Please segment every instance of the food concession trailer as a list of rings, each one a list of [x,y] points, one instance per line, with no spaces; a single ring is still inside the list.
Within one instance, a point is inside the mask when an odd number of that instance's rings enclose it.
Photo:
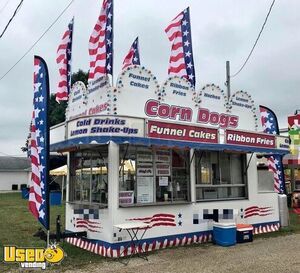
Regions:
[[[278,194],[271,190],[260,190],[257,172],[256,153],[267,154],[284,154],[288,152],[281,143],[287,140],[281,137],[262,133],[256,106],[248,92],[236,91],[230,98],[217,86],[213,84],[206,85],[200,90],[194,90],[187,80],[177,77],[170,77],[161,86],[149,69],[135,65],[126,68],[119,76],[115,87],[110,86],[108,78],[103,77],[89,84],[88,90],[82,82],[75,83],[72,88],[66,113],[66,122],[53,128],[50,133],[51,151],[68,153],[68,166],[65,227],[68,232],[87,231],[87,238],[68,238],[68,242],[79,247],[107,257],[117,257],[130,254],[130,248],[123,251],[130,238],[126,232],[114,226],[124,223],[144,222],[149,225],[140,246],[144,251],[148,251],[173,246],[211,241],[213,222],[232,222],[253,224],[254,234],[277,231],[279,226]]]

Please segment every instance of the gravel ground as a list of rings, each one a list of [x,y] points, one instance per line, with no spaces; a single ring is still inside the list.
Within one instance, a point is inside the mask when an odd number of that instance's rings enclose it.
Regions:
[[[209,244],[175,248],[158,251],[148,256],[148,262],[138,258],[132,258],[127,266],[126,266],[115,260],[106,262],[99,264],[91,264],[83,268],[77,269],[67,270],[66,273],[82,273],[97,272],[106,273],[110,272],[119,273],[135,272],[144,273],[172,273],[198,272],[205,273],[272,273],[283,273],[287,272],[296,273],[300,273],[300,233],[286,236],[275,237],[264,239],[254,239],[253,243],[240,244],[230,247],[222,247]],[[60,272],[59,267],[54,271],[49,272]]]

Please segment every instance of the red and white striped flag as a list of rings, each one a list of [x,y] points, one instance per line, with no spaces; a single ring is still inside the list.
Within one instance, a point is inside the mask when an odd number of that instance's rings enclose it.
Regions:
[[[131,46],[129,51],[125,58],[124,58],[122,70],[131,65],[140,65],[139,45],[138,41],[138,37],[137,37]]]
[[[104,0],[102,6],[101,10],[100,15],[94,28],[89,40],[90,69],[89,74],[89,80],[97,79],[101,76],[108,74],[112,75],[113,71],[113,0]]]
[[[191,32],[190,19],[189,8],[187,8],[178,15],[172,21],[165,30],[169,40],[172,45],[171,50],[171,54],[169,62],[169,67],[168,74],[186,78],[194,87],[195,85],[195,74],[193,57],[192,44]]]
[[[68,28],[65,32],[59,45],[57,51],[57,56],[56,61],[59,67],[59,77],[58,88],[56,94],[56,100],[57,102],[64,101],[68,100],[68,95],[70,91],[71,79],[71,73],[72,41],[73,33],[74,17],[70,22],[68,26]]]
[[[48,204],[49,200],[48,187],[48,177],[49,169],[48,171],[49,148],[49,129],[47,115],[48,111],[49,85],[48,71],[46,63],[41,57],[35,56],[34,61],[34,94],[33,105],[34,109],[32,115],[30,150],[31,156],[31,177],[29,193],[29,209],[37,220],[49,231],[49,208]]]

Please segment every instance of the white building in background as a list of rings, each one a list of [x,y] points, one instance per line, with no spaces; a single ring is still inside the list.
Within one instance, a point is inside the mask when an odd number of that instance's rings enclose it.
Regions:
[[[29,182],[30,175],[31,171],[30,161],[29,159],[25,157],[17,158],[18,157],[1,156],[0,159],[0,191],[4,191],[19,190],[21,189],[21,185],[25,184],[26,185],[26,187]]]

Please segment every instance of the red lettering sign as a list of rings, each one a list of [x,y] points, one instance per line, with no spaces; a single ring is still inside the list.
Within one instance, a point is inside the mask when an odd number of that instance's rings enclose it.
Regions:
[[[226,143],[229,144],[240,145],[257,147],[270,148],[275,148],[275,136],[273,135],[267,134],[263,134],[246,132],[230,130],[226,130]]]
[[[218,143],[218,130],[213,128],[206,128],[202,127],[177,124],[168,123],[149,120],[148,123],[148,137],[155,138],[173,140],[185,141],[209,143]]]
[[[175,120],[188,122],[192,121],[193,114],[193,110],[188,107],[184,107],[176,105],[171,105],[155,100],[151,99],[146,102],[144,111],[147,116],[152,117],[157,117],[163,119]],[[237,116],[226,113],[211,112],[209,109],[203,108],[199,108],[197,113],[196,122],[199,123],[210,124],[219,127],[223,129],[228,128],[236,128],[238,125],[239,117]]]
[[[238,126],[238,116],[227,114],[223,113],[211,112],[207,109],[203,108],[199,108],[198,113],[197,122],[200,123],[209,123],[213,125],[219,125],[222,129],[230,127],[235,128]]]
[[[174,105],[170,105],[163,103],[158,102],[160,101],[154,100],[148,100],[145,105],[145,112],[147,116],[154,117],[158,117],[164,119],[168,119],[175,120],[177,119],[181,121],[189,121],[189,123],[192,119],[193,112],[191,108],[187,107],[183,107]]]

